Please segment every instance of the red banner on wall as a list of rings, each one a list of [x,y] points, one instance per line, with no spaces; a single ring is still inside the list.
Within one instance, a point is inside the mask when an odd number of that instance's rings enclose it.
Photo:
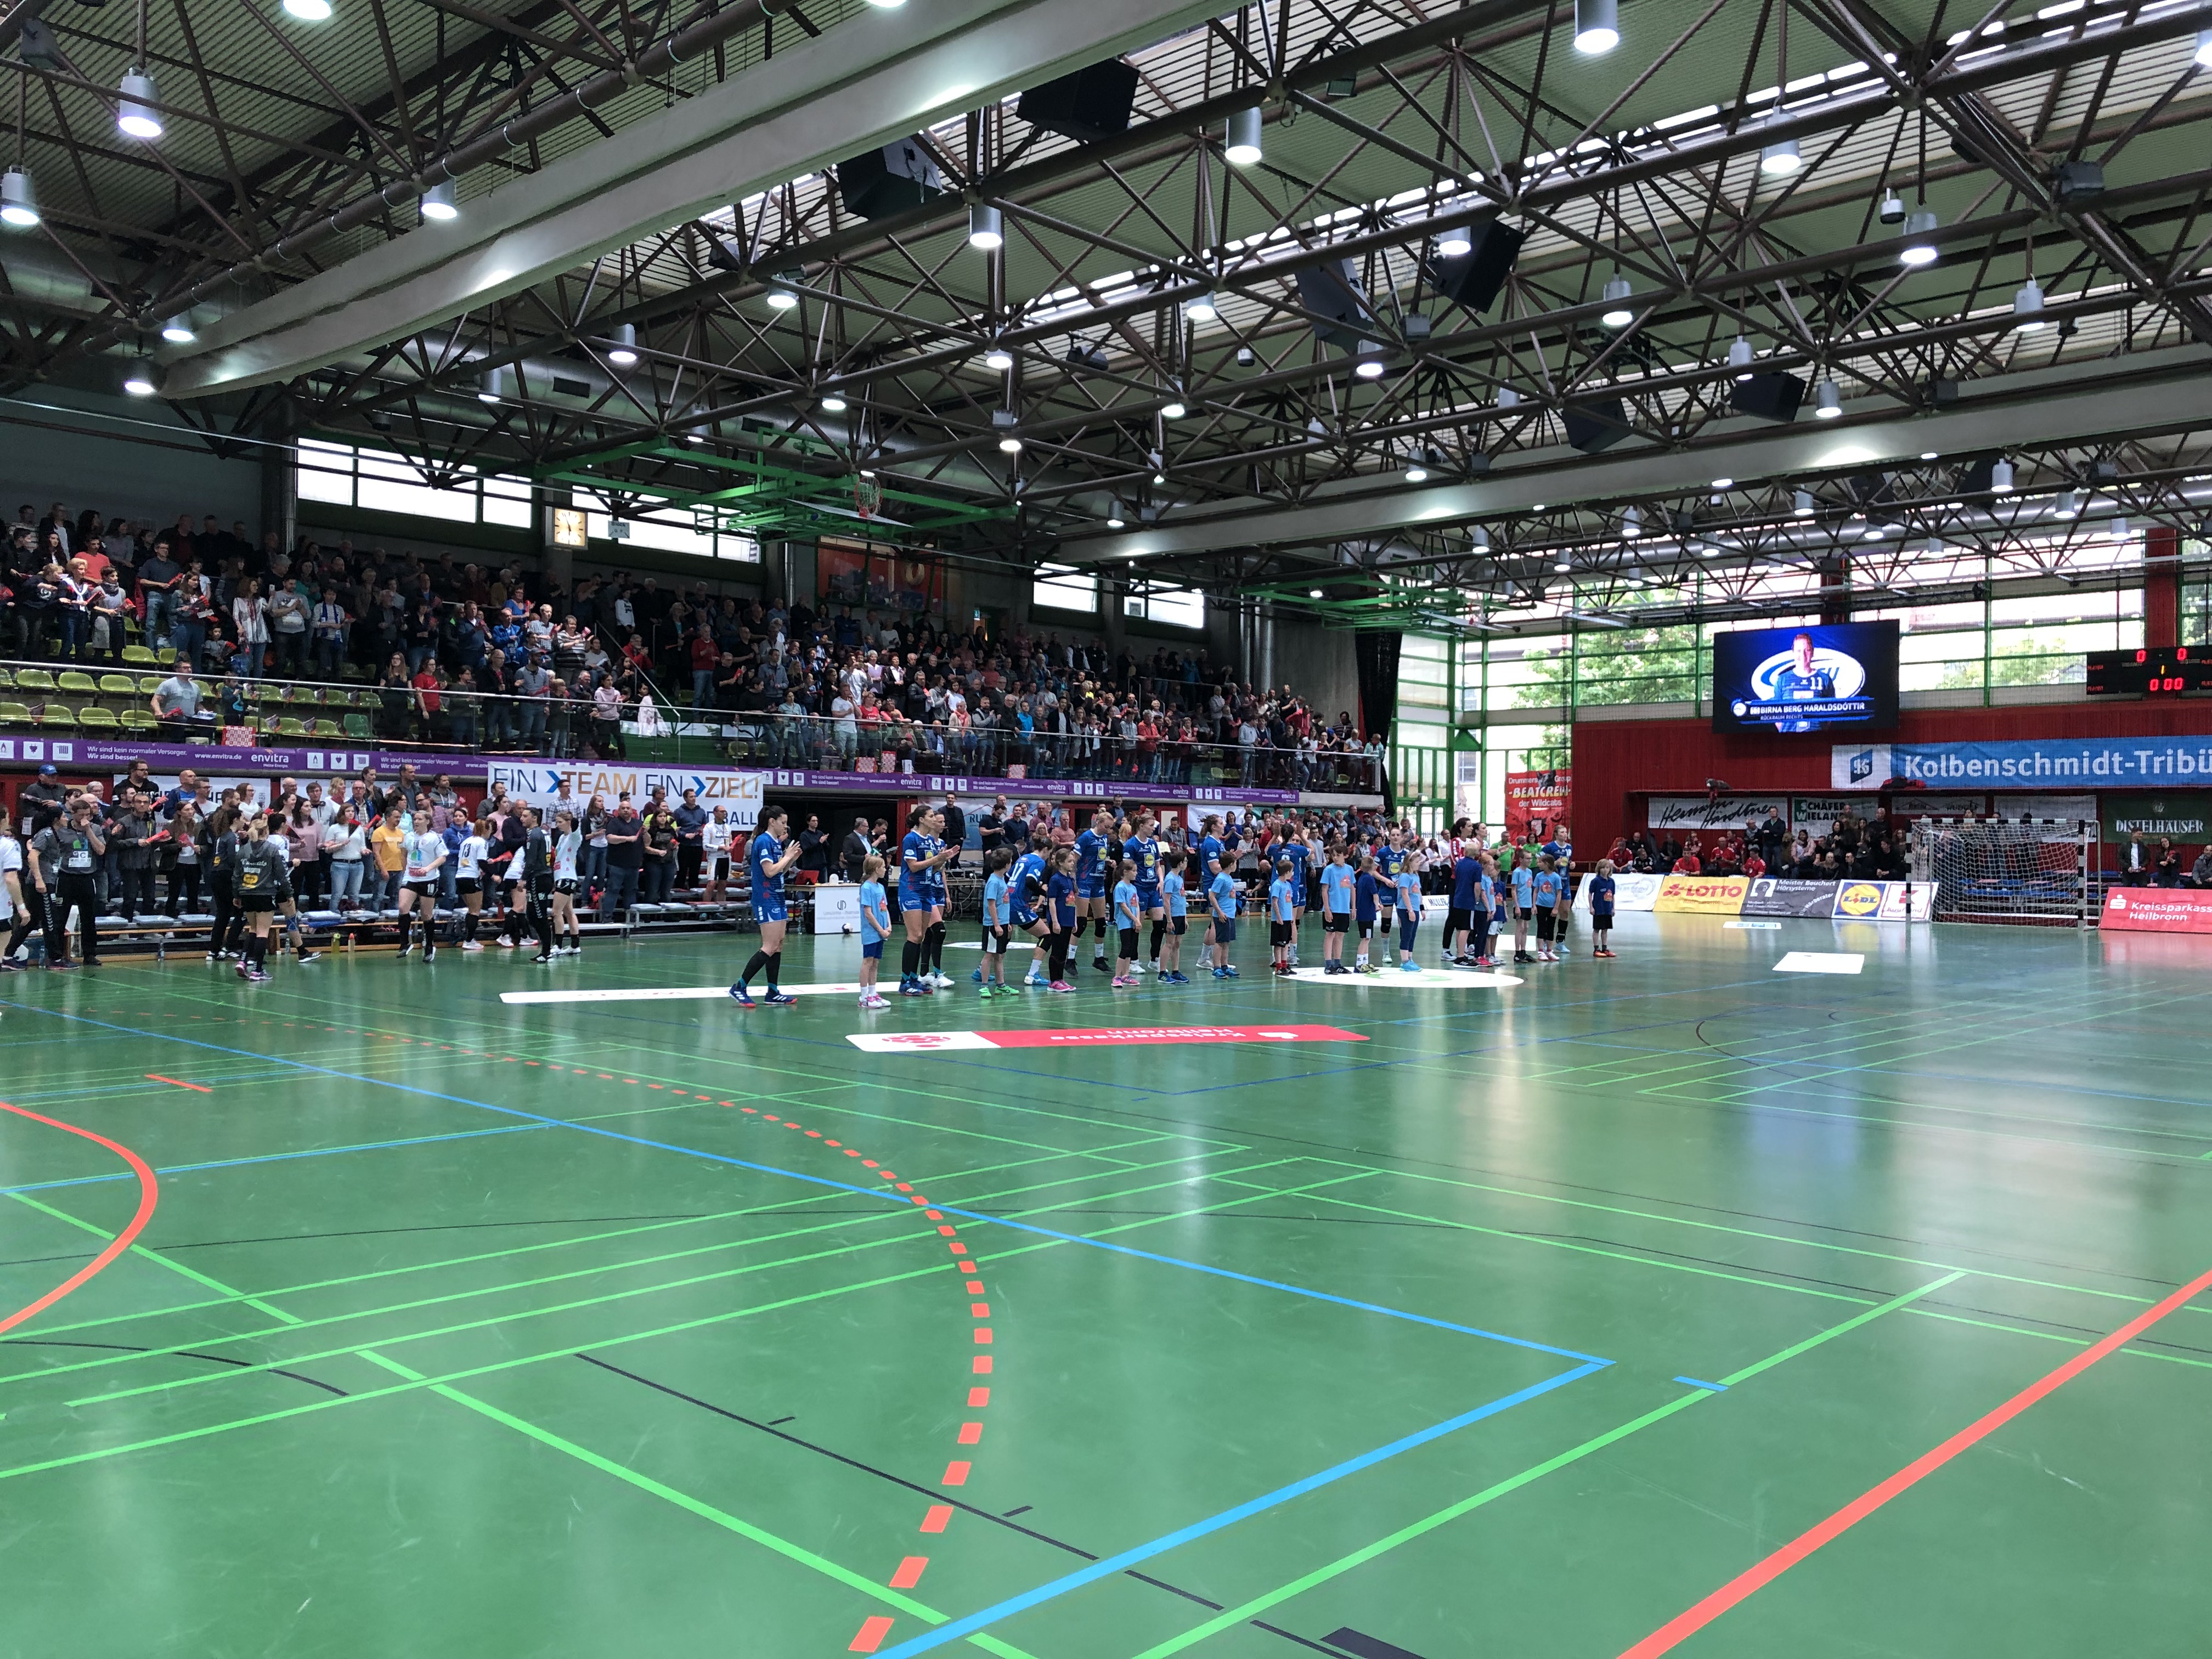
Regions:
[[[1537,771],[1509,771],[1505,775],[1505,831],[1510,841],[1517,846],[1533,838],[1540,842],[1556,836],[1566,840],[1571,802],[1571,767]]]
[[[2108,931],[2212,933],[2212,890],[2144,888],[2121,888],[2109,890],[2101,918],[2101,926]]]

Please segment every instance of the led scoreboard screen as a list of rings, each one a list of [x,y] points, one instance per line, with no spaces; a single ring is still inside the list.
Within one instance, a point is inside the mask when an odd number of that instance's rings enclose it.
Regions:
[[[2091,696],[2168,694],[2212,689],[2212,647],[2182,646],[2106,651],[2087,653],[2087,692]]]

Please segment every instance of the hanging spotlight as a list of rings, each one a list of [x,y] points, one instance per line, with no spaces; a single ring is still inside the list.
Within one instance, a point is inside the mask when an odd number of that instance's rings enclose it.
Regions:
[[[295,20],[311,23],[328,21],[333,14],[333,9],[329,0],[283,0],[283,9]]]
[[[1473,243],[1470,233],[1466,227],[1456,227],[1439,232],[1434,245],[1434,252],[1440,259],[1454,259],[1466,257],[1473,252]]]
[[[1522,401],[1521,395],[1516,389],[1509,386],[1498,387],[1494,405],[1500,410],[1510,410],[1518,406]]]
[[[1630,506],[1624,510],[1622,516],[1622,526],[1624,538],[1635,539],[1640,538],[1642,523],[1640,511],[1637,507]]]
[[[1794,137],[1784,137],[1766,143],[1761,149],[1759,164],[1761,173],[1771,178],[1786,178],[1795,175],[1803,165],[1797,142]]]
[[[1739,334],[1729,347],[1728,358],[1729,366],[1735,371],[1735,379],[1740,382],[1752,380],[1753,349],[1747,339]]]
[[[1354,365],[1354,373],[1359,378],[1366,380],[1378,379],[1384,374],[1386,366],[1382,359],[1382,348],[1374,342],[1362,342],[1359,350],[1359,355]]]
[[[1018,435],[1009,433],[999,438],[998,447],[1003,453],[1014,455],[1022,452],[1023,441]]]
[[[2061,491],[2053,504],[2053,516],[2069,519],[2076,515],[2078,506],[2076,494],[2072,489]]]
[[[2130,535],[2130,526],[2129,519],[2124,514],[2117,514],[2108,521],[2107,534],[2113,541],[2125,541]]]
[[[2212,27],[2198,31],[2191,61],[2194,66],[2199,68],[2212,68]]]
[[[1899,255],[1900,263],[1909,267],[1917,268],[1934,263],[1939,252],[1931,239],[1940,222],[1933,211],[1923,207],[1910,215],[1906,219]]]
[[[166,342],[177,344],[191,343],[197,337],[188,313],[181,313],[168,319],[161,329],[161,338]]]
[[[134,360],[127,368],[122,384],[125,392],[136,397],[149,397],[155,394],[158,390],[156,367],[149,360],[142,357]]]
[[[27,170],[19,167],[11,168],[0,176],[0,222],[15,228],[33,228],[40,223],[32,179]]]
[[[458,217],[459,213],[451,181],[443,181],[428,188],[419,199],[419,211],[425,220],[441,222],[449,222]]]
[[[1627,277],[1617,275],[1604,285],[1601,295],[1609,307],[1601,315],[1600,323],[1606,328],[1617,330],[1626,327],[1633,319],[1633,311],[1627,303],[1633,290]]]
[[[1194,323],[1208,323],[1217,319],[1218,312],[1214,296],[1211,292],[1205,292],[1192,296],[1184,302],[1183,310],[1186,319]]]
[[[1160,410],[1163,419],[1171,421],[1183,419],[1188,410],[1179,395],[1171,394]]]
[[[1236,166],[1256,165],[1262,158],[1261,130],[1261,111],[1256,104],[1230,113],[1226,125],[1225,159]]]
[[[799,295],[793,289],[805,279],[803,270],[794,269],[779,272],[774,281],[781,286],[771,287],[766,296],[767,304],[774,310],[785,311],[795,308],[799,303]]]
[[[826,394],[820,400],[819,407],[823,412],[833,415],[844,413],[848,406],[847,400],[842,396],[833,392]]]
[[[1125,522],[1117,508],[1109,514],[1106,521],[1107,527],[1113,530],[1119,530],[1124,527]]]
[[[148,143],[162,137],[165,126],[155,106],[160,100],[155,82],[140,70],[134,70],[121,77],[117,117],[118,130],[125,136]]]
[[[2039,330],[2046,325],[2043,315],[2045,296],[2038,283],[2031,277],[2016,293],[2013,306],[2015,327],[2024,331]]]
[[[483,372],[477,396],[479,401],[489,405],[495,405],[501,402],[502,368],[495,366]]]
[[[1906,209],[1902,199],[1894,190],[1887,190],[1878,209],[1878,221],[1886,225],[1894,225],[1901,223],[1906,216]]]
[[[1800,489],[1795,492],[1793,499],[1793,515],[1799,518],[1809,518],[1814,514],[1814,498],[1808,490]]]
[[[2014,469],[2010,461],[2000,459],[1991,465],[1990,483],[1992,493],[2010,493],[2014,486]]]
[[[1723,492],[1732,489],[1735,486],[1735,481],[1732,477],[1724,476],[1712,479],[1711,487],[1713,490]]]
[[[1000,209],[985,202],[971,204],[969,244],[978,251],[988,252],[998,250],[1004,246],[1002,215]]]
[[[1553,568],[1556,573],[1565,574],[1571,570],[1571,560],[1563,556],[1554,562]]]
[[[1835,419],[1842,414],[1839,389],[1832,379],[1825,379],[1819,384],[1814,416],[1820,419]]]
[[[1309,599],[1317,600],[1323,597],[1323,590],[1317,588],[1308,589]]]
[[[896,9],[903,4],[905,0],[868,0],[868,3],[879,9]]]
[[[994,346],[986,352],[984,362],[987,368],[996,372],[1005,372],[1013,368],[1014,361],[1012,354],[1002,346]]]
[[[1617,0],[1576,0],[1574,46],[1577,51],[1586,55],[1601,55],[1613,50],[1619,43]]]
[[[1474,526],[1471,534],[1471,546],[1473,550],[1478,553],[1487,553],[1492,548],[1491,538],[1485,526],[1478,525]]]
[[[617,325],[611,331],[610,337],[611,343],[605,354],[608,362],[616,367],[627,368],[635,365],[640,359],[635,346],[635,328],[634,325],[626,323]]]

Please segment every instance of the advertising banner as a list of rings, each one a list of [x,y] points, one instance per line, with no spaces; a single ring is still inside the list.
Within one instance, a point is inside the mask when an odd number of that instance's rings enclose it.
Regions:
[[[1932,884],[1883,880],[1855,880],[1838,883],[1834,915],[1837,920],[1925,921],[1930,920],[1936,889]]]
[[[2106,930],[2133,932],[2212,933],[2212,890],[2130,888],[2109,890],[2100,925]]]
[[[1534,771],[1509,771],[1505,776],[1505,832],[1510,843],[1522,845],[1532,837],[1540,842],[1570,823],[1571,768]]]
[[[1828,919],[1834,912],[1838,884],[1833,882],[1759,878],[1753,879],[1740,911],[1745,916]]]
[[[1711,799],[1705,796],[1649,796],[1647,802],[1647,825],[1653,830],[1674,830],[1678,835],[1693,830],[1703,831],[1725,828],[1739,830],[1762,822],[1771,810],[1787,819],[1790,801],[1785,794],[1723,793]]]
[[[2203,844],[2212,839],[2207,823],[2212,823],[2212,793],[2193,791],[2155,793],[2106,795],[2101,801],[2104,840],[2124,842],[2132,833],[2139,833],[2148,842],[2164,836],[2179,843]]]
[[[490,762],[487,786],[504,784],[509,796],[532,805],[550,805],[565,781],[573,798],[581,803],[600,794],[611,807],[619,793],[627,793],[641,804],[656,787],[665,789],[669,802],[679,801],[684,789],[696,790],[700,805],[710,811],[718,805],[726,809],[732,826],[746,832],[756,829],[764,794],[763,774],[755,771],[680,769],[654,765],[606,764],[575,762]]]
[[[1616,913],[1646,912],[1652,910],[1665,877],[1661,874],[1626,871],[1614,875]],[[1592,878],[1587,873],[1579,879],[1575,906],[1585,911],[1589,909],[1589,885]]]
[[[1711,877],[1668,874],[1663,878],[1653,908],[1661,913],[1686,913],[1735,915],[1741,910],[1751,880],[1744,877]]]
[[[239,748],[208,745],[11,736],[0,738],[0,767],[52,763],[66,773],[123,770],[142,758],[156,770],[174,771],[185,767],[229,775],[323,776],[355,773],[373,764],[389,781],[404,763],[413,763],[426,780],[442,772],[458,781],[477,781],[484,776],[485,761],[481,756],[389,752],[372,750],[277,747]]]
[[[2212,784],[2212,736],[2034,739],[1995,742],[1835,745],[1832,750],[1831,787],[1837,789],[1877,789],[1892,779],[1936,787],[1958,787],[1978,784],[2001,788],[2191,787]]]
[[[1978,817],[1988,813],[1990,797],[1981,793],[1936,793],[1913,792],[1899,793],[1892,799],[1892,817],[1905,820],[1926,817]]]

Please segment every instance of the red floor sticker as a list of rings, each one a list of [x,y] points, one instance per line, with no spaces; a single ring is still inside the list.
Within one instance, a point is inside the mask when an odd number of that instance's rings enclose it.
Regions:
[[[1000,1048],[1103,1047],[1182,1043],[1329,1042],[1363,1042],[1368,1039],[1357,1033],[1328,1025],[1268,1024],[1247,1026],[1119,1027],[1083,1030],[1047,1029],[1024,1030],[866,1032],[848,1034],[848,1041],[864,1051],[883,1053],[922,1053]]]

